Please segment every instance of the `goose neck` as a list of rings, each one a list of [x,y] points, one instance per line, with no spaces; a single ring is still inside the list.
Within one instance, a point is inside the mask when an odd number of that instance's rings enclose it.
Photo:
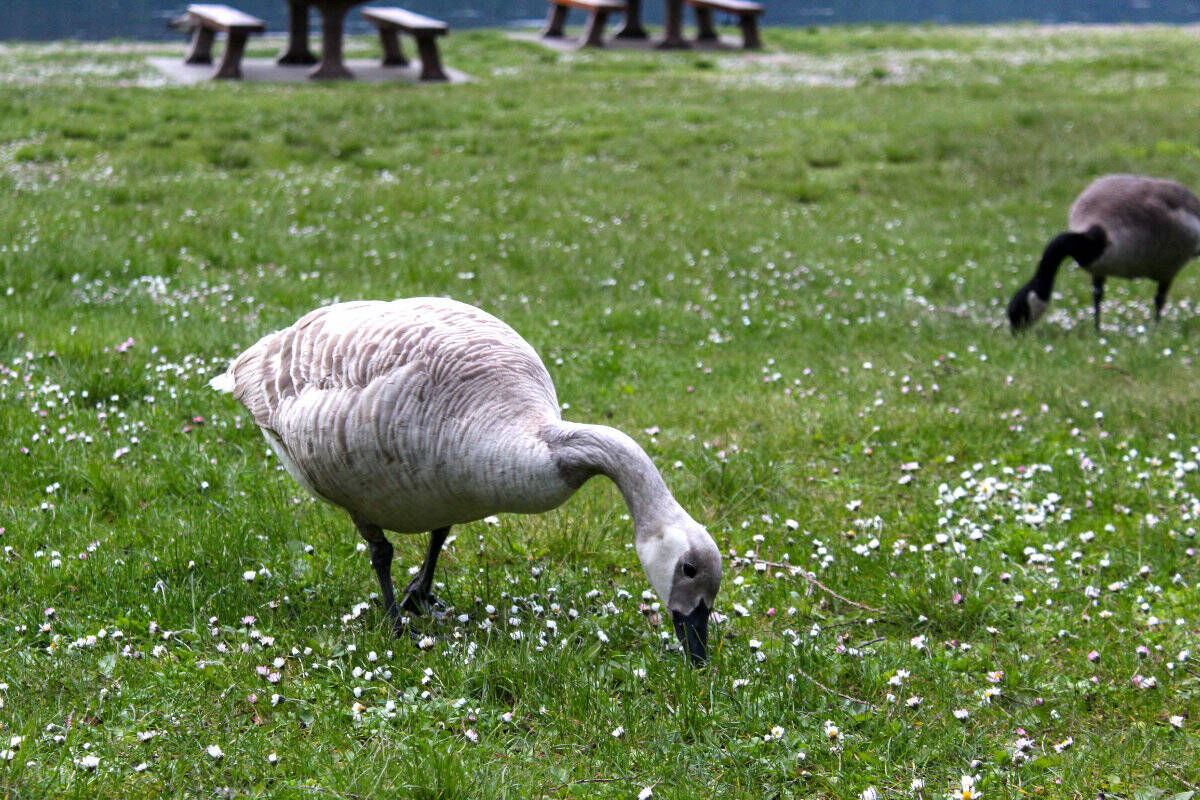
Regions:
[[[1065,232],[1054,237],[1048,244],[1044,251],[1036,272],[1029,288],[1033,290],[1042,301],[1049,302],[1055,279],[1063,261],[1069,257],[1074,259],[1080,266],[1085,268],[1099,256],[1106,244],[1107,238],[1103,230],[1097,225],[1084,232]]]
[[[687,516],[671,494],[658,470],[643,449],[628,435],[607,426],[559,423],[560,429],[552,439],[554,454],[561,472],[579,484],[596,473],[608,477],[617,485],[630,512],[638,537],[677,521],[680,515]]]

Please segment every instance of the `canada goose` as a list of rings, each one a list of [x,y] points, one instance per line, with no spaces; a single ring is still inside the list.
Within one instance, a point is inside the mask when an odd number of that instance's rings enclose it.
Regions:
[[[1031,325],[1043,315],[1050,301],[1055,276],[1063,259],[1071,257],[1092,276],[1095,325],[1098,331],[1105,280],[1111,276],[1127,278],[1149,278],[1159,283],[1155,298],[1155,322],[1159,320],[1167,292],[1173,280],[1185,263],[1200,252],[1200,200],[1188,189],[1175,181],[1131,175],[1111,175],[1098,178],[1081,193],[1069,211],[1069,230],[1054,237],[1046,247],[1033,279],[1018,290],[1008,305],[1008,317],[1014,333]]]
[[[507,324],[472,306],[440,298],[411,298],[391,302],[369,301],[339,303],[310,312],[290,327],[268,335],[233,360],[227,372],[211,380],[212,388],[229,392],[248,409],[288,472],[314,496],[346,509],[368,546],[386,610],[400,632],[400,608],[421,612],[438,602],[431,592],[437,559],[450,527],[501,512],[540,513],[561,505],[589,478],[600,473],[615,481],[632,515],[637,553],[650,582],[671,615],[675,632],[695,664],[706,659],[707,625],[721,578],[721,557],[713,538],[675,500],[649,457],[630,437],[610,427],[563,422],[552,381],[536,351]],[[425,561],[397,605],[391,575],[393,548],[383,532],[431,533]]]

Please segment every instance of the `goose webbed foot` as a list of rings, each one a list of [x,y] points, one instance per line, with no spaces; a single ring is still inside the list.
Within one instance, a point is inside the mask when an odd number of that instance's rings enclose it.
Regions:
[[[399,608],[419,615],[446,610],[446,605],[427,588],[422,588],[419,574],[408,586],[399,604]]]
[[[401,612],[407,611],[415,615],[431,614],[439,618],[447,607],[432,592],[433,577],[438,557],[449,532],[449,527],[436,530],[431,533],[425,560],[417,574],[409,584],[398,603],[395,595],[391,574],[391,568],[394,550],[381,528],[370,523],[355,519],[355,523],[368,546],[372,565],[380,586],[382,606],[391,620],[397,636],[408,634],[407,619]]]
[[[418,642],[423,634],[411,623],[415,622],[414,618],[404,613],[400,613],[392,620],[392,631],[395,638],[400,639],[408,639],[414,643]]]
[[[432,592],[433,579],[438,557],[448,535],[449,526],[431,532],[425,560],[414,578],[408,585],[400,602],[400,608],[418,614],[432,613],[436,616],[447,607]]]

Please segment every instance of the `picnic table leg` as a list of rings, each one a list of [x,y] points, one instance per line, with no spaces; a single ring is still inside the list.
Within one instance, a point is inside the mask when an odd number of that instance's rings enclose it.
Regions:
[[[750,14],[742,14],[739,22],[743,35],[743,49],[761,49],[762,45],[759,35],[756,15]]]
[[[626,8],[622,28],[616,33],[614,38],[621,39],[647,39],[648,35],[642,23],[641,0],[626,0]]]
[[[308,65],[315,64],[318,60],[309,47],[309,6],[307,0],[289,0],[289,37],[287,49],[277,58],[277,63],[283,65]]]
[[[691,46],[683,37],[682,32],[683,0],[666,0],[664,36],[655,46],[660,49],[684,49]]]
[[[448,77],[442,67],[438,48],[435,36],[431,35],[417,36],[417,45],[422,65],[420,77],[420,81],[446,81]]]
[[[382,66],[404,66],[409,63],[402,50],[398,29],[381,23],[378,28],[383,53]]]
[[[185,59],[185,64],[199,64],[203,65],[212,64],[212,48],[215,36],[215,31],[197,22],[195,26],[191,47],[188,55]]]
[[[567,16],[568,10],[566,6],[562,6],[551,2],[549,13],[547,18],[547,22],[541,33],[542,38],[561,38],[565,35],[563,29]]]
[[[697,42],[713,42],[718,41],[718,35],[714,26],[712,9],[706,7],[696,6],[694,10],[697,22],[698,30],[696,38]]]
[[[603,36],[609,12],[605,9],[596,9],[590,16],[589,21],[582,44],[591,47],[604,47],[604,42]]]
[[[226,46],[222,60],[212,78],[217,79],[242,79],[241,62],[249,34],[244,31],[233,31],[228,34]]]
[[[355,75],[344,65],[343,50],[344,21],[349,6],[336,4],[319,4],[318,8],[322,14],[322,56],[316,67],[309,73],[309,77],[316,80],[333,79],[352,79]]]

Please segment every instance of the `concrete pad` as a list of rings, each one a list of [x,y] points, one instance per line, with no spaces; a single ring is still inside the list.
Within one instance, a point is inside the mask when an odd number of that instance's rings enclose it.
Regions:
[[[604,48],[582,47],[583,32],[581,28],[575,36],[568,27],[567,35],[562,38],[543,38],[540,33],[523,31],[511,33],[506,36],[511,40],[534,43],[559,52],[573,52],[579,50],[601,52],[605,50],[622,51],[636,50],[641,51],[656,50],[659,38],[653,35],[646,39],[619,39],[611,35],[604,38]],[[659,52],[723,52],[743,50],[740,37],[721,36],[717,41],[699,41],[688,39],[689,47],[664,50]],[[761,53],[761,50],[743,51],[753,53]]]
[[[413,59],[409,65],[401,67],[382,67],[378,60],[356,59],[346,59],[346,65],[354,74],[356,81],[371,83],[395,82],[400,83],[420,83],[419,78],[421,66],[419,60]],[[243,80],[253,82],[305,83],[315,82],[309,76],[312,66],[285,66],[276,64],[273,59],[246,59],[242,63]],[[146,61],[170,80],[189,85],[211,81],[216,65],[191,65],[183,63],[182,58],[152,57]],[[450,83],[463,83],[473,80],[472,76],[442,65]],[[433,84],[446,82],[431,81],[426,83]]]

